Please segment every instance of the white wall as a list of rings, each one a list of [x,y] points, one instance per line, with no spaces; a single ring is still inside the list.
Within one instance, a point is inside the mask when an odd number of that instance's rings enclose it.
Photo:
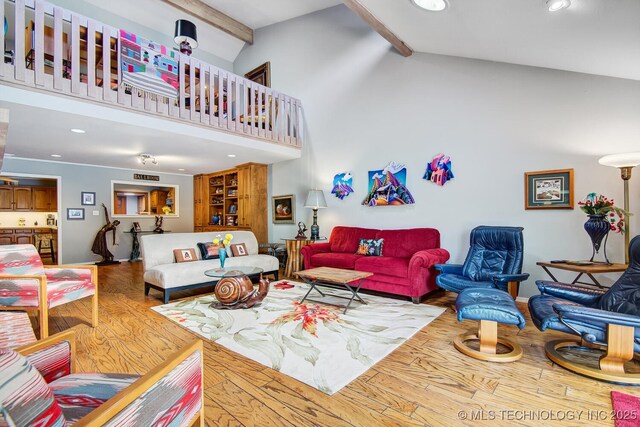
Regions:
[[[101,257],[91,253],[91,247],[97,232],[106,222],[101,204],[105,203],[111,215],[111,180],[133,181],[133,173],[138,172],[160,176],[160,182],[140,181],[146,183],[160,186],[167,185],[179,185],[179,217],[164,216],[163,229],[175,232],[193,232],[193,177],[188,175],[157,173],[151,170],[139,171],[55,162],[36,161],[14,158],[5,158],[2,167],[2,172],[7,175],[16,174],[30,174],[62,177],[59,191],[60,195],[58,207],[60,214],[58,218],[59,232],[61,236],[61,258],[63,263],[75,263],[100,261]],[[147,218],[116,218],[121,221],[116,234],[116,246],[111,246],[112,238],[111,232],[107,237],[110,248],[116,259],[129,259],[132,244],[131,235],[124,232],[131,229],[133,221],[139,221],[142,230],[154,230],[155,216]],[[85,208],[85,220],[66,220],[67,208]],[[96,193],[96,206],[81,206],[81,196],[82,191]],[[94,210],[98,211],[98,216],[91,215]]]
[[[255,45],[246,47],[233,66],[238,71],[271,60],[273,88],[303,100],[308,136],[302,159],[274,164],[269,172],[270,195],[295,193],[297,200],[296,219],[311,223],[311,211],[302,207],[308,189],[317,186],[325,190],[329,207],[319,212],[321,233],[327,236],[334,225],[343,224],[384,228],[435,227],[442,233],[442,246],[451,252],[452,262],[462,262],[467,252],[469,230],[480,224],[519,225],[525,227],[526,260],[524,269],[535,279],[545,278],[536,261],[561,258],[580,259],[590,256],[590,242],[582,227],[587,217],[579,210],[524,211],[523,172],[574,167],[576,203],[590,191],[601,192],[622,204],[622,183],[617,170],[599,165],[596,159],[605,154],[640,150],[640,82],[538,68],[426,54],[403,58],[345,7],[339,6],[255,31]],[[416,200],[415,206],[371,208],[359,205],[367,190],[367,171],[384,167],[391,160],[407,163],[409,188]],[[428,161],[441,151],[452,157],[455,179],[442,188],[421,179]],[[355,193],[341,201],[329,195],[333,175],[344,170],[353,172]],[[631,182],[631,208],[636,214],[631,223],[634,235],[640,233],[640,169],[636,169]],[[623,261],[623,238],[612,234],[608,247],[612,260]],[[270,241],[295,235],[296,226],[270,226]],[[534,280],[528,280],[520,295],[536,294]]]

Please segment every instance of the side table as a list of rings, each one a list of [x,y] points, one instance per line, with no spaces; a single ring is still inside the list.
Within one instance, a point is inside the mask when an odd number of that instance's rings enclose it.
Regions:
[[[542,267],[552,280],[558,281],[549,269],[556,269],[574,272],[578,273],[578,274],[571,284],[575,284],[577,283],[604,288],[592,274],[602,273],[625,272],[629,265],[624,264],[614,264],[596,263],[585,265],[580,265],[572,263],[560,262],[556,263],[546,262],[537,262],[536,264]],[[584,274],[591,279],[592,283],[578,281]]]
[[[287,257],[287,261],[284,275],[291,278],[294,273],[302,269],[303,263],[303,259],[300,253],[300,251],[303,247],[316,242],[327,240],[326,236],[315,240],[309,239],[281,238],[286,242]]]

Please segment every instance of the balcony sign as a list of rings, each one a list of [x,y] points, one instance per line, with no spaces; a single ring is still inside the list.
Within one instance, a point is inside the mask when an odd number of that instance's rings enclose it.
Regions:
[[[156,175],[152,175],[140,174],[135,173],[132,177],[136,180],[157,181],[161,180],[160,179],[160,177]]]

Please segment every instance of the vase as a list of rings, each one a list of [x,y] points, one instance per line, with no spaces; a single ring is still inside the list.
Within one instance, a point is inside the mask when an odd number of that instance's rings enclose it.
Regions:
[[[212,224],[214,225],[218,225],[220,221],[220,217],[217,215],[213,215],[212,218]]]
[[[224,268],[225,261],[227,256],[226,249],[224,248],[219,248],[218,251],[220,263],[221,268]]]
[[[611,225],[604,214],[599,214],[597,215],[588,215],[588,220],[584,223],[584,228],[591,240],[592,244],[592,256],[590,261],[594,260],[595,255],[599,253],[601,246],[603,249],[603,253],[606,263],[610,265],[606,252],[606,244]],[[603,243],[604,238],[604,245]]]

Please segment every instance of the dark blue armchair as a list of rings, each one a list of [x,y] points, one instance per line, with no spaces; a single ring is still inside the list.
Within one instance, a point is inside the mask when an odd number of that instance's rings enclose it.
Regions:
[[[436,279],[436,283],[443,289],[459,293],[463,290],[469,288],[497,288],[509,292],[514,299],[518,296],[519,283],[528,279],[529,275],[521,273],[523,261],[523,227],[484,226],[478,226],[471,231],[470,242],[470,249],[463,265],[438,264],[434,267],[441,272]]]
[[[626,271],[608,290],[546,281],[536,281],[541,294],[531,297],[528,304],[533,322],[541,331],[552,329],[580,336],[582,340],[556,340],[545,344],[545,352],[550,359],[559,365],[572,371],[601,380],[630,384],[640,384],[640,329],[640,236],[636,236],[630,243],[629,252],[630,263]],[[582,351],[582,360],[587,350],[600,356],[598,368],[577,363],[565,357],[562,348],[579,347]],[[625,373],[625,363],[635,363],[635,373]],[[590,344],[588,349],[581,347],[583,342]],[[628,362],[635,358],[635,362]]]

